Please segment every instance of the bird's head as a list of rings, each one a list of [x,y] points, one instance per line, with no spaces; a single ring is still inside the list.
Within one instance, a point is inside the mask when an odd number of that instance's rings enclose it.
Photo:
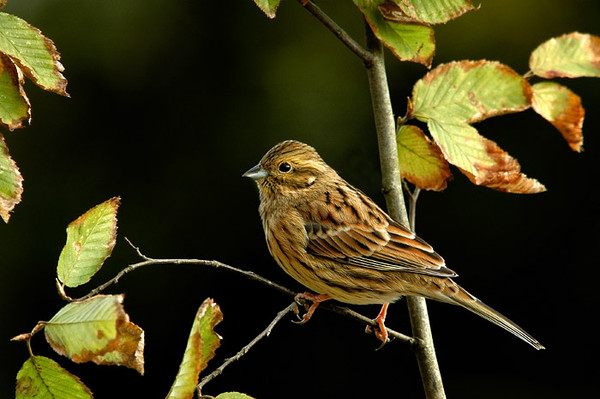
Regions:
[[[305,190],[318,183],[322,177],[335,172],[322,159],[313,147],[295,140],[289,140],[277,144],[266,153],[257,165],[245,172],[243,176],[255,180],[258,185],[261,197],[302,195]]]

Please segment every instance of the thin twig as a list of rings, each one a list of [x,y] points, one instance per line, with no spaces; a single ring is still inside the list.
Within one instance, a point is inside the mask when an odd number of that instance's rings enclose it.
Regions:
[[[265,329],[232,357],[228,358],[216,369],[210,374],[203,378],[196,387],[198,395],[202,398],[201,390],[204,386],[207,383],[222,373],[225,368],[233,362],[238,360],[243,356],[256,344],[262,339],[269,336],[274,327],[285,315],[294,309],[298,305],[294,302],[293,302],[278,313]]]
[[[315,4],[311,1],[303,0],[298,0],[306,9],[328,29],[345,45],[367,65],[372,63],[374,58],[372,53],[366,50],[361,46],[346,32],[334,21]]]
[[[193,265],[206,266],[223,269],[242,275],[247,278],[267,286],[288,296],[294,297],[298,294],[292,290],[265,278],[253,272],[241,269],[213,260],[189,259],[157,259],[151,258],[143,254],[139,248],[126,239],[129,244],[143,260],[143,261],[128,266],[122,270],[112,279],[94,289],[84,296],[74,301],[80,301],[91,297],[99,293],[111,285],[116,283],[126,274],[142,267],[154,265],[164,265],[168,264],[183,265]],[[330,303],[324,303],[319,306],[320,308],[343,315],[347,317],[367,324],[376,327],[376,323],[371,319],[363,315],[348,308]],[[395,338],[404,343],[412,347],[418,344],[414,338],[388,328],[387,330],[390,337]]]

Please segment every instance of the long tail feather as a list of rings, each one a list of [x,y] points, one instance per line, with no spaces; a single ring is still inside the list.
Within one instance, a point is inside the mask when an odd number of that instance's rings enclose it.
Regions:
[[[454,286],[458,288],[458,291],[446,296],[455,303],[462,306],[485,319],[495,324],[518,337],[532,346],[537,349],[545,349],[545,347],[536,339],[515,323],[497,311],[482,302],[473,296],[461,287],[457,285]]]

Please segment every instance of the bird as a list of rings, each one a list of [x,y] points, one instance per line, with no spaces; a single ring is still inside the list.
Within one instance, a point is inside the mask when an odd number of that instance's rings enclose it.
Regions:
[[[259,209],[268,249],[277,264],[289,275],[309,290],[296,296],[296,302],[310,304],[300,322],[308,322],[320,302],[332,299],[343,303],[357,305],[382,304],[381,312],[374,320],[376,336],[385,344],[389,340],[384,323],[389,304],[405,296],[417,296],[461,306],[508,331],[537,349],[545,349],[542,344],[517,324],[485,304],[453,281],[457,274],[447,266],[444,260],[429,244],[403,225],[393,219],[370,198],[345,180],[325,162],[313,147],[295,140],[287,140],[273,146],[256,165],[241,175],[256,181],[260,200]]]

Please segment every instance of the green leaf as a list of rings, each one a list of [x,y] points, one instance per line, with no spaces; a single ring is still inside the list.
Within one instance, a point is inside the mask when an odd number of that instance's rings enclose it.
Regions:
[[[109,257],[114,247],[116,240],[117,221],[116,216],[120,201],[120,197],[115,197],[89,210],[77,219],[69,224],[67,228],[67,241],[60,254],[57,269],[58,278],[61,282],[70,287],[75,287],[85,283],[100,269],[105,259]]]
[[[412,106],[412,115],[423,122],[433,118],[438,121],[451,120],[458,120],[468,123],[480,121],[493,116],[525,110],[530,107],[531,91],[529,83],[509,67],[497,62],[481,60],[453,62],[440,65],[428,73],[416,83],[413,89]]]
[[[23,89],[21,80],[16,67],[12,61],[5,54],[0,53],[0,123],[12,131],[12,130],[23,127],[23,121],[29,121],[31,116],[30,111],[30,103]]]
[[[223,393],[218,395],[215,399],[254,399],[250,396],[242,393],[234,392],[226,392],[228,393]]]
[[[543,43],[534,50],[530,56],[529,65],[532,72],[536,75],[545,78],[568,77],[568,78],[585,77],[600,77],[600,38],[592,35],[573,32],[549,40]]]
[[[400,21],[407,18],[430,24],[435,24],[444,23],[459,17],[467,12],[476,9],[469,0],[388,0],[381,8],[386,10],[381,12],[389,19],[396,18]]]
[[[275,18],[277,9],[279,7],[280,1],[281,0],[254,0],[255,4],[271,19]]]
[[[18,203],[20,203],[23,190],[23,178],[14,160],[10,157],[9,152],[2,134],[0,134],[0,215],[6,223],[9,221],[10,213]]]
[[[54,361],[48,358],[41,356],[32,356],[23,365],[17,375],[16,390],[16,399],[34,398],[41,399],[57,399],[61,398],[78,399],[83,399],[92,398],[92,393],[78,378],[67,371]]]
[[[388,19],[383,15],[380,7],[384,2],[380,0],[375,1],[365,0],[353,0],[356,6],[360,9],[377,38],[381,40],[386,47],[388,47],[397,58],[403,61],[410,61],[420,63],[428,67],[431,65],[435,49],[434,31],[431,27],[416,21],[408,21],[400,22]]]
[[[497,115],[521,111],[530,107],[532,93],[530,84],[510,68],[497,62],[481,61],[462,61],[441,65],[431,71],[415,84],[409,110],[409,115],[427,123],[430,132],[448,162],[458,167],[472,182],[502,191],[521,193],[534,193],[546,190],[537,180],[528,178],[520,172],[520,165],[494,142],[484,138],[470,124]]]
[[[203,302],[198,311],[194,320],[182,361],[176,378],[169,392],[167,398],[172,399],[189,399],[193,398],[198,381],[199,373],[206,368],[208,362],[214,357],[216,349],[220,346],[221,337],[214,331],[214,327],[222,320],[223,316],[219,306],[212,299],[208,298]]]
[[[11,14],[0,12],[0,51],[8,56],[23,72],[26,76],[43,89],[54,92],[61,95],[68,96],[66,89],[67,82],[62,73],[64,68],[60,62],[60,56],[53,42],[42,34],[40,30],[32,26],[25,21]]]
[[[83,301],[69,303],[56,313],[50,321],[44,323],[45,338],[55,351],[78,363],[90,361],[98,364],[113,365],[121,365],[132,368],[143,374],[144,370],[143,352],[144,348],[144,333],[142,329],[129,321],[129,317],[122,305],[124,295],[99,295]]]
[[[535,111],[555,126],[563,136],[573,151],[582,152],[583,136],[582,130],[585,112],[582,106],[580,97],[564,86],[553,82],[540,82],[532,86],[533,92],[532,106]]]
[[[397,141],[399,161],[402,177],[421,189],[440,191],[446,188],[447,181],[451,176],[448,164],[438,146],[430,141],[420,128],[410,125],[402,125],[399,130],[397,136]]]

